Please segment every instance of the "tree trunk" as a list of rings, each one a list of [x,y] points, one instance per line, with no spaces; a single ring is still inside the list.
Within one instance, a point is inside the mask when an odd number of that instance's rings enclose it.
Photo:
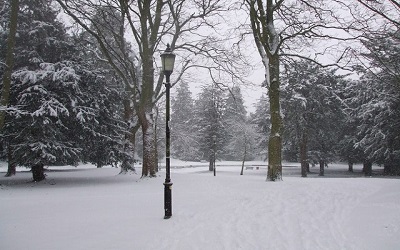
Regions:
[[[324,172],[325,162],[326,161],[320,160],[319,165],[320,163],[320,171],[319,176],[324,176]]]
[[[15,175],[16,173],[16,165],[17,165],[13,159],[12,154],[12,150],[10,146],[9,145],[7,155],[8,165],[8,169],[6,174],[5,177],[9,177]]]
[[[264,87],[268,88],[269,101],[270,105],[270,117],[271,129],[268,144],[268,165],[267,180],[273,181],[282,180],[282,165],[281,161],[282,153],[282,118],[280,112],[280,92],[279,65],[279,49],[280,45],[279,41],[280,37],[274,25],[274,11],[276,10],[276,6],[272,0],[265,1],[247,1],[250,11],[250,16],[251,26],[255,42],[263,63],[265,71],[265,82]]]
[[[215,165],[215,153],[214,142],[211,146],[210,144],[211,147],[209,151],[210,152],[209,159],[209,171],[214,171]]]
[[[155,133],[154,134],[154,139],[155,151],[154,156],[156,160],[157,158],[155,170],[155,174],[157,174],[159,170],[159,159],[158,146],[157,139],[158,141],[157,136],[157,126],[155,126],[154,129]]]
[[[241,171],[240,175],[243,175],[244,170],[244,166],[247,154],[247,148],[246,144],[247,146],[247,142],[245,139],[244,149],[244,153],[242,163]]]
[[[216,176],[216,140],[213,136],[213,164],[214,176]]]
[[[307,169],[308,165],[307,158],[307,136],[305,132],[303,130],[302,137],[300,144],[300,153],[301,171],[301,176],[303,177],[307,177]]]
[[[143,154],[142,173],[142,177],[156,177],[156,173],[157,161],[155,154],[154,130],[154,129],[151,115],[144,115],[148,117],[144,118],[142,116],[142,125],[141,123],[143,138]]]
[[[5,177],[12,177],[10,176],[16,175],[16,163],[14,162],[8,162],[8,169],[6,174]]]
[[[384,174],[387,175],[399,175],[399,172],[397,168],[395,167],[400,163],[396,163],[396,161],[394,158],[394,154],[392,149],[390,149],[389,159],[386,160],[384,164]],[[389,147],[392,146],[392,143],[389,142]]]
[[[9,103],[10,94],[11,78],[13,68],[14,64],[14,55],[15,39],[17,28],[18,15],[19,7],[19,0],[11,0],[11,6],[10,25],[9,32],[7,40],[7,48],[5,62],[6,66],[4,71],[3,80],[3,87],[1,93],[0,106],[7,107]],[[6,111],[2,110],[0,113],[0,132],[3,128],[5,123],[5,119]]]
[[[348,162],[348,170],[349,172],[353,172],[353,163],[350,159]]]
[[[281,137],[282,127],[282,120],[280,110],[280,93],[279,70],[279,60],[278,55],[273,55],[269,60],[269,80],[270,84],[268,93],[269,93],[270,110],[271,118],[271,128],[268,145],[268,167],[267,180],[274,181],[278,180],[282,180],[282,165],[281,161],[282,151],[282,141]]]
[[[152,56],[153,56],[146,46],[148,46],[148,43],[146,43],[142,46],[144,51],[142,57],[142,69],[143,73],[142,78],[142,89],[140,98],[140,102],[138,112],[138,116],[140,124],[142,129],[143,147],[142,177],[156,177],[156,172],[157,162],[155,150],[154,131],[153,103],[154,70]]]
[[[209,171],[213,171],[214,169],[214,160],[213,153],[210,153],[209,158]]]
[[[392,175],[393,173],[393,169],[392,165],[391,165],[387,163],[385,163],[384,166],[384,175]]]
[[[363,169],[366,177],[367,176],[372,176],[372,162],[368,160],[365,160],[363,164]]]
[[[35,164],[37,165],[32,166],[32,169],[33,181],[37,182],[41,181],[45,179],[44,169],[44,165],[41,163]]]

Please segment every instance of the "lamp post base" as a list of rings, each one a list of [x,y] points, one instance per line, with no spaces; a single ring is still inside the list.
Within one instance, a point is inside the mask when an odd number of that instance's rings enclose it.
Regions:
[[[165,214],[164,219],[169,219],[172,215],[172,187],[173,183],[171,182],[165,182],[164,185],[164,206]]]

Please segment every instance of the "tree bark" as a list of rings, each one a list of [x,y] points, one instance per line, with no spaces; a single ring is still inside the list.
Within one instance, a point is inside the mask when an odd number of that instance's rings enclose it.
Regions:
[[[307,177],[307,169],[308,165],[307,156],[307,136],[305,132],[303,131],[301,140],[300,145],[300,153],[301,171],[301,176],[303,177]]]
[[[8,169],[6,174],[5,177],[12,177],[10,176],[16,175],[16,163],[14,162],[8,162]]]
[[[385,161],[384,166],[384,174],[387,175],[399,175],[400,173],[398,168],[400,167],[399,165],[394,158],[393,147],[393,140],[392,140],[387,144],[389,144],[390,150],[389,158]]]
[[[139,5],[140,13],[141,39],[141,48],[140,57],[142,61],[142,81],[139,87],[140,91],[140,101],[138,109],[138,116],[140,124],[142,128],[143,140],[143,160],[142,177],[156,177],[156,171],[158,159],[156,159],[156,148],[153,111],[154,103],[153,104],[154,96],[154,52],[161,20],[161,9],[164,4],[162,0],[157,0],[156,11],[153,19],[151,12],[151,5],[150,1],[143,1],[143,3]],[[153,24],[148,26],[149,22]]]
[[[211,153],[209,157],[209,171],[213,171],[214,169],[214,164],[213,166],[214,161],[213,157],[213,153]]]
[[[247,148],[246,144],[247,146],[247,142],[245,139],[244,152],[242,163],[241,171],[240,175],[243,175],[244,170],[244,166],[247,154]]]
[[[6,174],[5,177],[9,177],[11,176],[16,175],[16,165],[17,165],[13,159],[12,154],[12,150],[10,146],[8,148],[7,157],[8,165],[8,169]]]
[[[363,164],[363,169],[366,177],[367,176],[372,176],[372,162],[368,160],[365,160]]]
[[[274,11],[276,10],[276,6],[272,0],[267,0],[265,6],[263,1],[248,0],[247,2],[250,10],[250,18],[253,36],[264,66],[265,72],[265,82],[264,87],[268,88],[269,101],[270,105],[270,117],[271,129],[268,144],[268,165],[267,180],[274,181],[282,179],[282,165],[281,161],[282,153],[282,134],[281,134],[283,125],[280,110],[280,89],[279,66],[279,47],[281,46],[279,41],[280,37],[274,26]]]
[[[33,181],[38,182],[39,182],[45,179],[44,169],[44,165],[41,163],[35,164],[37,165],[32,166],[32,169]]]
[[[319,165],[320,163],[320,171],[319,176],[324,176],[324,172],[325,162],[326,161],[320,160]]]
[[[155,154],[154,131],[154,129],[151,115],[144,113],[146,114],[141,114],[139,115],[140,117],[143,137],[143,154],[142,173],[142,177],[156,177],[156,173],[157,161]]]
[[[215,165],[216,163],[216,145],[214,139],[213,141],[212,148],[210,149],[209,162],[209,171],[213,171],[214,173],[214,177],[216,173]]]
[[[384,166],[384,175],[389,175],[393,174],[393,169],[392,165],[385,163]]]
[[[353,163],[350,159],[348,162],[348,170],[349,172],[353,172]]]
[[[278,180],[282,180],[282,165],[281,161],[282,153],[282,141],[281,137],[282,127],[282,120],[280,110],[280,93],[279,70],[279,59],[277,55],[274,55],[269,61],[270,84],[269,89],[269,96],[271,119],[271,128],[268,145],[268,167],[267,180],[274,181]]]
[[[11,0],[11,6],[10,25],[9,32],[7,40],[7,48],[5,62],[6,66],[3,77],[3,88],[1,92],[0,105],[5,108],[9,105],[10,92],[11,80],[12,71],[14,64],[14,55],[15,39],[17,28],[18,15],[19,7],[19,0]],[[0,110],[0,132],[3,128],[5,123],[5,119],[6,111],[4,110]]]
[[[140,98],[140,102],[138,110],[138,114],[139,122],[141,126],[142,130],[143,144],[143,156],[142,173],[142,177],[156,177],[156,170],[157,166],[155,138],[153,110],[153,93],[154,79],[153,56],[152,52],[148,48],[144,48],[149,44],[144,42],[143,47],[143,52],[142,59],[143,57],[142,68],[143,73],[142,80],[142,92]]]

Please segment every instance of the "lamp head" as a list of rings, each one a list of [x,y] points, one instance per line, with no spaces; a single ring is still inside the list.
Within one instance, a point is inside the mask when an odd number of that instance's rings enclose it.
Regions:
[[[163,73],[166,75],[170,75],[173,71],[175,59],[175,55],[176,56],[172,51],[169,44],[167,44],[167,47],[165,51],[161,54],[162,66]]]

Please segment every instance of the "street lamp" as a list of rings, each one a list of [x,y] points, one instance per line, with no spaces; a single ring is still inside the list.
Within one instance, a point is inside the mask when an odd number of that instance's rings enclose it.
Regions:
[[[162,68],[163,73],[166,77],[166,81],[165,85],[166,89],[166,176],[164,184],[164,206],[165,214],[164,219],[169,219],[172,215],[172,184],[170,177],[170,130],[169,126],[170,116],[170,76],[173,71],[174,64],[175,60],[175,55],[172,51],[168,43],[166,50],[161,54]]]

